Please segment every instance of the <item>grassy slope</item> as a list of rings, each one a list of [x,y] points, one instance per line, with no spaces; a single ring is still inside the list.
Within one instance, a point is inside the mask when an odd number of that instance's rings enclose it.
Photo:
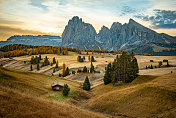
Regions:
[[[52,91],[50,86],[52,82],[57,80],[61,82],[66,83],[71,87],[71,95],[75,95],[73,94],[82,91],[78,89],[79,83],[62,79],[58,79],[58,78],[45,75],[26,71],[12,69],[0,67],[0,117],[79,117],[105,117],[100,114],[99,114],[85,110],[79,108],[71,105],[66,104],[66,103],[71,96],[69,96],[66,100],[66,98],[62,96],[61,92],[56,92]],[[59,99],[59,101],[63,100],[66,102],[58,102]]]
[[[85,104],[85,107],[87,107],[96,111],[103,112],[111,114],[114,114],[118,116],[142,117],[169,117],[171,118],[176,117],[176,73],[171,73],[173,74],[169,74],[162,76],[156,77],[158,76],[141,76],[134,81],[130,84],[122,85],[123,86],[114,87],[110,84],[111,85],[102,85],[94,89],[93,92],[96,96],[92,98]]]

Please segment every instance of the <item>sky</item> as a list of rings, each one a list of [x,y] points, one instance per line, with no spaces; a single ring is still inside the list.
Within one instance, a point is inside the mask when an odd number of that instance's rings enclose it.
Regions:
[[[104,25],[110,28],[113,22],[128,23],[130,18],[131,18],[145,26],[150,28],[160,33],[166,33],[173,36],[176,36],[176,0],[0,0],[0,40],[4,41],[8,38],[13,35],[37,35],[41,34],[57,35],[61,35],[64,29],[67,24],[69,19],[70,19],[74,16],[78,16],[84,20],[82,21],[92,24],[98,33],[101,28]]]

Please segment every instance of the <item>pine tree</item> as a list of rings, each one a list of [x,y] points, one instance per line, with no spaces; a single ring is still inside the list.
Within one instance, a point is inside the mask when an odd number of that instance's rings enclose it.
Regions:
[[[153,66],[151,64],[150,69],[153,69]]]
[[[94,72],[94,67],[92,61],[91,64],[90,71],[91,73]]]
[[[53,73],[55,73],[55,67],[53,70]]]
[[[57,63],[56,62],[55,57],[53,57],[53,64]]]
[[[83,84],[83,89],[89,91],[90,89],[90,82],[88,78],[88,77],[87,75]]]
[[[103,78],[104,81],[105,86],[106,85],[110,83],[111,83],[111,63],[109,63],[106,68],[105,75],[104,76],[104,80]]]
[[[41,61],[41,54],[39,54],[39,58]]]
[[[69,75],[70,73],[69,72],[69,68],[67,67],[65,72],[65,76]]]
[[[39,63],[37,65],[37,70],[40,70]]]
[[[91,56],[91,62],[95,62],[95,60],[93,56]]]
[[[47,55],[44,60],[43,66],[51,65],[50,64],[50,63],[47,57]]]
[[[136,58],[134,58],[132,62],[133,64],[133,75],[135,79],[138,75],[139,71],[138,63]]]
[[[30,71],[33,71],[32,64],[30,67]]]
[[[70,89],[67,84],[64,84],[63,91],[62,90],[63,96],[68,96],[68,95],[70,91]]]
[[[87,72],[87,68],[88,67],[84,66],[83,71],[85,74]]]

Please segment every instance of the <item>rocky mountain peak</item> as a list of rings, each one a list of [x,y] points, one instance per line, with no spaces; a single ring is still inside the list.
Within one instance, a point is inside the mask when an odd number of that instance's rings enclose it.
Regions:
[[[117,28],[122,26],[122,24],[118,22],[113,22],[113,24],[112,24],[110,29]]]
[[[92,44],[94,41],[95,43],[95,38],[97,34],[94,28],[91,24],[83,22],[82,19],[77,16],[75,16],[70,20],[69,21],[67,26],[66,26],[62,35],[62,42],[63,46],[72,47],[82,49],[92,49],[92,46],[95,46],[93,45],[89,45],[90,42]]]

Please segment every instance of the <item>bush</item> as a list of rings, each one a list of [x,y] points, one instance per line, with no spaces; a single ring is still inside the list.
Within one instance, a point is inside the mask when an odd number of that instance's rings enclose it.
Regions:
[[[64,84],[63,91],[62,90],[63,96],[68,96],[68,95],[70,91],[70,89],[67,84]]]
[[[71,71],[73,72],[71,73],[75,75],[76,72],[75,71]]]
[[[79,68],[77,72],[77,73],[81,73],[82,72]]]
[[[62,74],[59,73],[59,77],[62,77]]]

